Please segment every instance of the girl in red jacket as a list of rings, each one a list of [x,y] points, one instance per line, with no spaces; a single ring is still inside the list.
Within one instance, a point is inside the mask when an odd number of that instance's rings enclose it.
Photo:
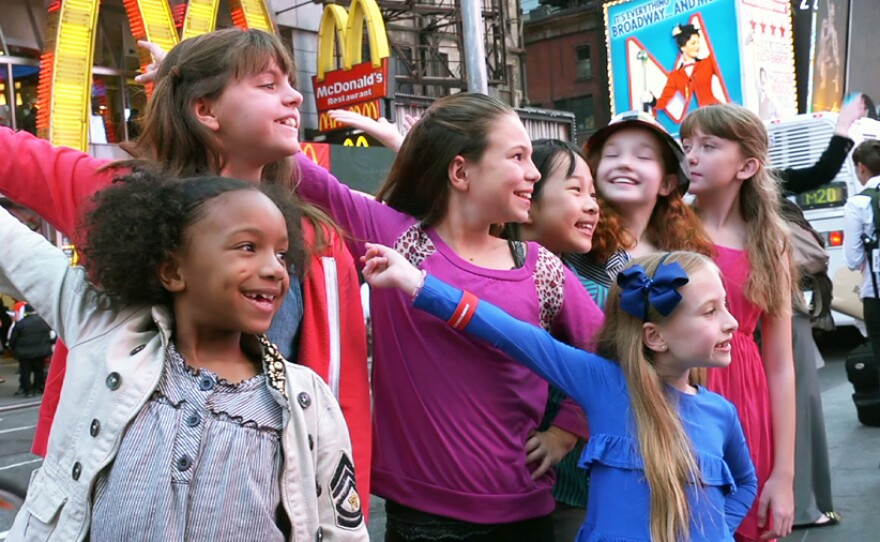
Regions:
[[[185,177],[212,173],[257,182],[283,183],[293,189],[295,178],[291,157],[300,151],[298,136],[302,96],[292,85],[293,61],[276,36],[256,30],[243,31],[233,28],[185,40],[170,51],[158,71],[153,95],[145,115],[139,140],[125,149],[136,158],[111,164],[70,148],[55,147],[26,133],[0,128],[0,155],[9,158],[0,161],[0,193],[32,209],[75,242],[80,239],[75,230],[82,206],[95,191],[110,184],[119,168],[135,169],[144,164],[159,164],[175,176]],[[313,369],[327,381],[339,401],[351,432],[360,495],[368,496],[371,449],[371,423],[364,323],[354,262],[332,221],[315,208],[303,205],[303,232],[309,252],[304,269],[296,270],[301,288],[292,288],[269,333],[285,356]],[[44,455],[64,376],[66,350],[58,347],[51,367],[32,451]]]

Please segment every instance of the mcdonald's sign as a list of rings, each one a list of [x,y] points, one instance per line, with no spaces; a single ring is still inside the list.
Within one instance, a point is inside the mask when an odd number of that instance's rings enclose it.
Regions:
[[[379,118],[380,99],[388,95],[388,61],[390,49],[383,19],[375,0],[353,0],[348,13],[343,7],[331,4],[326,6],[322,17],[318,39],[317,74],[312,78],[319,115],[319,130],[328,131],[341,127],[326,114],[330,109],[349,109],[376,119]],[[363,34],[366,25],[371,60],[362,62]],[[340,45],[343,67],[336,69],[336,48],[337,38]]]
[[[364,135],[358,135],[356,139],[350,137],[345,139],[342,146],[349,147],[362,147],[366,148],[370,147],[369,142]]]
[[[55,145],[63,145],[85,151],[88,147],[89,116],[92,82],[92,66],[100,0],[50,0],[47,7],[48,15],[45,46],[40,62],[37,123],[38,135],[49,140]],[[180,40],[167,0],[123,0],[133,37],[154,42],[167,51]],[[220,0],[189,0],[184,17],[182,39],[213,31],[215,26]],[[264,0],[228,0],[234,24],[241,28],[257,28],[272,32],[274,25]],[[151,62],[148,52],[140,50],[142,68]]]

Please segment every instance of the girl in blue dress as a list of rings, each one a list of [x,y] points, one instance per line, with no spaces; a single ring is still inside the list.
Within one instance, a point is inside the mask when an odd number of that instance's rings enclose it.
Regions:
[[[396,287],[413,294],[414,306],[444,319],[454,327],[491,344],[521,362],[581,404],[590,420],[591,436],[579,464],[591,473],[591,496],[577,542],[618,542],[733,541],[733,533],[755,500],[757,481],[735,407],[722,397],[690,382],[691,369],[727,366],[731,361],[730,342],[738,324],[726,307],[726,295],[717,266],[707,257],[687,252],[660,253],[638,258],[620,273],[608,296],[605,324],[597,339],[597,355],[567,346],[537,327],[518,321],[501,310],[420,271],[388,247],[368,244],[363,275],[373,287]]]

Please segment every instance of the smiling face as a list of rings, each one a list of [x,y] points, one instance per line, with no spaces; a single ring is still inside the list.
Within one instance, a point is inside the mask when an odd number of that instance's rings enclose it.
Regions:
[[[613,134],[607,139],[602,148],[596,174],[597,189],[612,206],[625,214],[627,208],[655,207],[658,196],[670,193],[674,181],[667,179],[660,143],[655,135],[646,129],[640,128],[623,128]]]
[[[289,74],[283,72],[274,60],[270,60],[264,70],[230,80],[218,98],[212,99],[202,98],[197,105],[197,114],[202,122],[217,135],[231,162],[245,162],[255,165],[262,166],[293,155],[300,151],[298,133],[300,122],[300,106],[304,97],[291,85]]]
[[[531,158],[532,150],[531,141],[519,118],[514,114],[504,114],[496,120],[489,132],[487,148],[480,159],[476,161],[463,160],[463,173],[466,177],[467,195],[467,205],[487,224],[514,222],[520,223],[527,221],[534,185],[541,177]]]
[[[570,166],[568,157],[560,152],[554,161],[554,166],[544,179],[539,198],[532,201],[529,224],[529,237],[556,254],[569,253],[586,253],[591,250],[593,232],[599,218],[599,210],[591,173],[585,161],[580,156],[575,156],[575,162],[571,175],[567,175]]]
[[[697,271],[690,274],[688,283],[679,289],[682,300],[668,319],[655,325],[668,350],[668,356],[663,356],[669,366],[665,368],[676,372],[701,367],[727,367],[731,360],[731,339],[738,326],[736,319],[728,311],[726,303],[726,292],[717,270],[709,265],[705,265]]]
[[[169,288],[173,294],[176,325],[212,334],[243,333],[257,334],[266,332],[289,287],[289,275],[283,258],[288,249],[288,230],[282,213],[268,197],[256,190],[240,190],[220,195],[204,204],[202,216],[187,228],[183,248],[174,256],[175,280]]]

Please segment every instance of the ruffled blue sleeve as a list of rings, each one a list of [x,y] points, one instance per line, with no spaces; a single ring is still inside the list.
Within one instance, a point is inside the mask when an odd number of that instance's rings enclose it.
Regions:
[[[735,532],[753,504],[757,494],[757,477],[738,415],[734,406],[730,404],[731,419],[730,426],[724,448],[724,459],[736,483],[736,489],[725,496],[725,519],[731,532]]]
[[[488,342],[563,391],[586,409],[595,401],[600,400],[596,391],[604,389],[619,391],[619,385],[610,385],[607,380],[614,379],[613,372],[620,373],[616,365],[594,354],[561,343],[544,330],[516,319],[492,304],[481,300],[464,332]],[[448,285],[429,274],[422,289],[413,306],[446,320],[451,317],[462,297],[462,291]]]

